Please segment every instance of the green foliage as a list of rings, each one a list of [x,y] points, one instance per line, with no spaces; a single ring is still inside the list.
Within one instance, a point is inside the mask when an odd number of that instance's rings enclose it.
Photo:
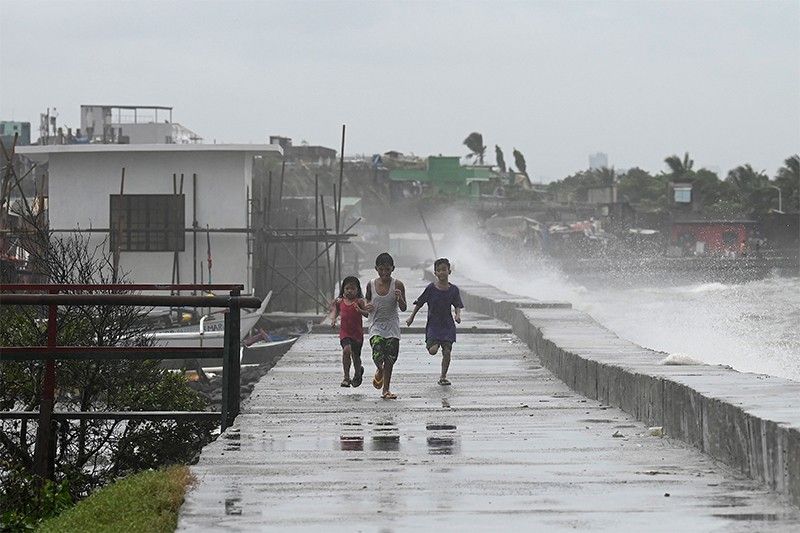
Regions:
[[[664,160],[671,172],[673,179],[680,179],[692,171],[694,161],[689,156],[688,152],[686,152],[683,159],[681,159],[676,155],[671,155]]]
[[[797,213],[800,209],[800,155],[795,154],[789,157],[784,161],[784,165],[778,171],[774,184],[781,189],[783,212],[787,212]],[[778,192],[773,190],[776,196]]]
[[[503,152],[501,148],[497,145],[495,145],[496,163],[501,173],[505,173],[507,170]]]
[[[81,531],[118,531],[150,533],[173,532],[177,525],[178,512],[186,491],[194,481],[186,467],[176,466],[161,470],[146,471],[120,480],[104,488],[60,515],[43,523],[38,531],[42,532]]]
[[[618,181],[618,197],[641,209],[651,211],[659,209],[663,209],[666,205],[666,180],[663,175],[654,176],[641,169],[634,167],[621,176]]]
[[[472,152],[466,156],[469,158],[474,158],[476,162],[482,165],[484,161],[484,158],[487,147],[483,143],[483,135],[477,132],[472,132],[464,139],[463,144]]]
[[[750,164],[744,164],[737,167],[729,172],[725,182],[731,186],[739,202],[746,207],[749,213],[758,214],[769,212],[771,200],[775,193],[769,189],[769,178],[765,173],[755,171]]]
[[[71,500],[79,500],[114,478],[145,468],[154,468],[178,462],[189,462],[210,439],[216,423],[210,422],[81,420],[55,422],[55,488],[47,489],[58,495],[68,491]],[[56,366],[56,409],[80,411],[203,410],[207,402],[188,387],[183,377],[160,367],[157,361],[59,361]],[[0,425],[0,507],[13,523],[35,523],[63,503],[63,499],[39,496],[30,488],[36,486],[32,471],[37,421],[1,420]],[[75,307],[59,306],[57,344],[70,346],[147,346],[151,342],[143,332],[142,310],[130,307],[90,306]],[[57,240],[48,235],[42,241],[49,243],[37,260],[52,282],[105,284],[111,281],[124,281],[124,277],[110,271],[111,266],[107,256],[88,246],[88,240],[79,235]],[[0,406],[5,410],[38,410],[43,364],[39,361],[29,362],[3,362],[0,366]],[[0,311],[0,346],[34,346],[46,344],[45,309],[33,306],[1,306]],[[31,506],[30,501],[42,503]]]
[[[523,154],[518,150],[514,147],[513,154],[515,162],[516,167],[518,171],[528,176],[527,170],[527,166],[525,158]]]
[[[25,531],[34,529],[43,520],[56,516],[73,505],[73,500],[66,481],[60,483],[46,482],[40,487],[24,472],[17,470],[10,472],[9,480],[15,484],[13,491],[15,501],[6,500],[1,508],[0,517],[0,531]],[[2,491],[7,493],[7,488]]]

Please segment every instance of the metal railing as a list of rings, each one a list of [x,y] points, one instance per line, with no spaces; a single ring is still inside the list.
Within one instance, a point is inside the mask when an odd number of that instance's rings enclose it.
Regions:
[[[109,419],[114,420],[139,419],[149,420],[182,419],[194,420],[220,417],[222,430],[232,424],[240,409],[240,308],[258,308],[262,302],[257,298],[239,296],[243,286],[230,284],[202,285],[119,284],[97,285],[57,284],[0,284],[0,305],[48,306],[47,346],[0,347],[0,362],[43,360],[45,365],[42,381],[39,411],[0,411],[0,419],[38,419],[34,456],[34,473],[44,480],[53,469],[52,426],[55,420]],[[221,357],[223,361],[222,412],[191,411],[130,411],[120,412],[74,411],[55,412],[55,360],[132,360],[155,359],[208,359]],[[58,321],[57,309],[59,305],[89,306],[94,305],[160,307],[206,307],[225,308],[223,347],[180,347],[58,346],[57,341]],[[73,291],[163,291],[229,291],[229,296],[212,296],[140,294],[74,294]]]

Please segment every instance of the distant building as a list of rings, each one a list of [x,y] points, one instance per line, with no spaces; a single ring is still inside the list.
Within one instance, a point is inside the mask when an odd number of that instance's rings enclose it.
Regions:
[[[31,126],[30,122],[0,121],[0,139],[6,147],[10,147],[13,143],[15,134],[18,134],[17,146],[31,145]]]
[[[454,194],[458,196],[478,196],[480,192],[480,184],[488,182],[498,175],[486,166],[461,166],[459,156],[429,156],[425,169],[396,169],[390,171],[389,178],[402,192],[402,196],[415,196],[422,193],[422,187],[427,187],[437,194]]]
[[[30,159],[49,163],[48,205],[50,230],[56,232],[68,232],[78,229],[93,229],[89,235],[93,245],[108,239],[120,250],[120,268],[130,272],[133,281],[144,283],[168,283],[172,281],[173,265],[177,258],[177,272],[181,282],[200,282],[208,253],[213,257],[212,282],[217,283],[243,283],[247,292],[253,289],[252,258],[248,252],[248,189],[252,190],[255,157],[280,157],[280,148],[271,145],[163,144],[82,144],[21,147],[18,151]],[[204,230],[194,234],[192,227],[211,229],[207,237]],[[124,187],[120,176],[125,168]],[[206,270],[205,281],[210,281]]]
[[[172,107],[123,105],[81,105],[81,128],[78,132],[80,138],[81,130],[89,143],[114,144],[195,144],[201,142],[202,138],[192,131],[180,124],[172,122]]]
[[[589,168],[593,170],[597,169],[606,168],[608,167],[608,156],[604,153],[599,152],[597,153],[589,155]]]
[[[319,146],[314,146],[306,144],[302,144],[298,146],[292,145],[292,138],[274,135],[269,137],[269,144],[279,145],[282,149],[286,160],[290,162],[299,162],[317,166],[326,167],[333,165],[336,161],[337,153],[335,149]]]

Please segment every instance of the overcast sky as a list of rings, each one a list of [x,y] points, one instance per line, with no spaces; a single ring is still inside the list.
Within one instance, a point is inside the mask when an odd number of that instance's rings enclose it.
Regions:
[[[800,150],[800,0],[753,2],[728,1],[348,2],[139,1],[117,2],[0,0],[0,119],[30,121],[37,131],[39,113],[56,106],[61,126],[79,127],[80,104],[161,105],[174,107],[174,119],[211,142],[264,142],[271,133],[339,149],[341,124],[347,124],[347,154],[398,151],[420,155],[465,155],[463,140],[471,131],[481,132],[493,163],[495,143],[501,145],[508,161],[515,146],[525,154],[533,179],[555,180],[587,166],[589,153],[604,151],[617,169],[638,166],[653,172],[664,170],[664,157],[689,151],[697,167],[715,167],[724,172],[746,162],[773,175],[786,157]]]

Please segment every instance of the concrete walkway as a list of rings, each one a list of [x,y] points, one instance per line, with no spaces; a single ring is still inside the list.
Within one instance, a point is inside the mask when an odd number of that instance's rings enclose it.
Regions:
[[[257,385],[233,427],[205,449],[199,463],[192,468],[199,481],[181,509],[179,531],[341,530],[348,531],[453,530],[510,530],[677,531],[791,531],[800,529],[800,512],[775,494],[679,441],[647,435],[647,428],[623,412],[578,396],[541,366],[538,359],[501,323],[466,311],[449,373],[453,386],[437,386],[439,359],[426,354],[422,333],[404,333],[392,387],[400,399],[386,402],[372,386],[370,365],[360,388],[341,388],[341,358],[335,333],[306,335]],[[425,283],[415,280],[406,272],[399,275],[407,283],[410,301]],[[425,324],[424,309],[415,325]]]

